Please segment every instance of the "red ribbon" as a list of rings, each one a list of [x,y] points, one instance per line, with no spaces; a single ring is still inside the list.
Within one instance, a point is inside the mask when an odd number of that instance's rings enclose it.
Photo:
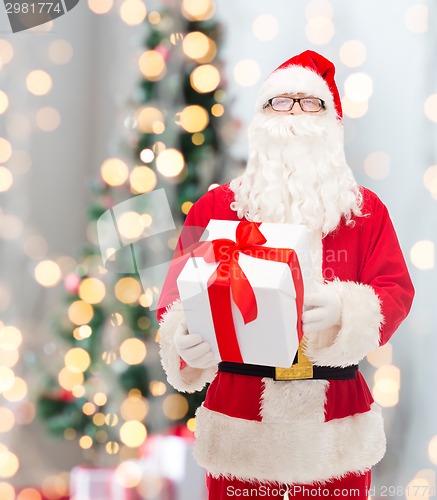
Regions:
[[[245,324],[255,320],[258,314],[256,299],[252,286],[241,268],[238,261],[240,253],[257,258],[284,263],[289,266],[296,291],[297,323],[298,338],[300,343],[303,335],[301,317],[303,305],[303,282],[299,262],[295,251],[291,249],[263,247],[267,240],[259,229],[261,223],[247,222],[243,221],[238,224],[236,232],[236,242],[229,239],[218,239],[201,246],[195,251],[195,255],[202,255],[206,262],[218,262],[219,264],[215,271],[208,280],[208,292],[215,331],[217,332],[217,341],[220,354],[222,360],[243,363],[232,316],[231,296],[242,315]]]

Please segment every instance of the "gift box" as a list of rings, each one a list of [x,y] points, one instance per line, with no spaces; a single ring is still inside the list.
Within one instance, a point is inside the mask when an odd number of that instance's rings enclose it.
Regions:
[[[201,238],[204,242],[192,251],[192,256],[185,265],[177,280],[177,284],[185,313],[189,332],[199,334],[210,344],[217,360],[281,367],[289,367],[293,363],[302,334],[301,317],[303,306],[303,292],[313,287],[313,277],[307,227],[300,225],[211,220]]]
[[[139,498],[136,492],[121,485],[117,479],[116,468],[91,467],[83,466],[77,466],[72,469],[70,476],[70,496],[72,500],[138,500]]]
[[[203,500],[207,497],[206,488],[205,471],[195,462],[192,452],[194,440],[193,436],[185,437],[173,435],[157,435],[148,437],[141,449],[142,457],[139,462],[143,473],[143,480],[138,489],[146,500]]]

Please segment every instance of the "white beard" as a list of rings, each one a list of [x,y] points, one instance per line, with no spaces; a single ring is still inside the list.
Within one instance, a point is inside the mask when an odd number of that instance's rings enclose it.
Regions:
[[[235,195],[235,200],[230,207],[237,212],[238,217],[253,221],[301,224],[307,225],[310,230],[320,230],[326,235],[337,227],[342,217],[350,224],[352,215],[361,215],[360,208],[362,199],[359,189],[345,158],[342,127],[335,117],[327,115],[279,115],[262,112],[257,112],[249,128],[249,142],[250,154],[246,170],[241,176],[232,181],[230,186]]]

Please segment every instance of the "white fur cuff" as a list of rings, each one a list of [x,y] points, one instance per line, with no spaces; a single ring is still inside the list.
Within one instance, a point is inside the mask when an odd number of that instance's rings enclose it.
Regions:
[[[176,301],[169,307],[164,315],[160,324],[160,349],[161,363],[166,373],[168,382],[177,390],[181,392],[192,392],[201,390],[205,385],[213,380],[216,372],[216,367],[204,369],[194,368],[187,365],[181,371],[180,366],[180,357],[174,345],[174,335],[176,330],[185,317],[181,301]]]
[[[344,367],[352,364],[356,364],[370,352],[379,346],[380,336],[380,328],[384,320],[381,310],[380,300],[371,286],[358,283],[335,280],[324,285],[333,288],[340,296],[342,303],[342,325],[340,329],[333,329],[306,335],[305,340],[305,353],[314,364],[323,366]]]

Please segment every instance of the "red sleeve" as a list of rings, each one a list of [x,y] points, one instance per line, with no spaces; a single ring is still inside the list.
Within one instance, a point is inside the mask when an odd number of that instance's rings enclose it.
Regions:
[[[409,313],[414,295],[414,288],[391,220],[386,206],[372,193],[374,199],[371,207],[370,224],[370,234],[368,238],[368,245],[360,275],[360,282],[371,286],[380,299],[384,320],[381,330],[380,345],[384,345],[390,338]]]

